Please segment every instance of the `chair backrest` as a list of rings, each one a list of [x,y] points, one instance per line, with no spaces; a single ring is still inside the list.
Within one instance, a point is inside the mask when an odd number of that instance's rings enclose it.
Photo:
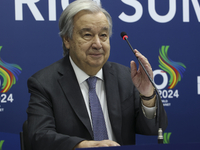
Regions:
[[[31,146],[28,136],[28,121],[26,120],[23,125],[23,129],[22,127],[23,131],[24,132],[20,132],[20,138],[21,146],[21,150],[31,150]]]

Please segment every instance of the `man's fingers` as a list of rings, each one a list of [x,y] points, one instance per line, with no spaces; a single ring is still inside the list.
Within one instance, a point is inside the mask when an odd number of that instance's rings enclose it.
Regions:
[[[131,69],[131,73],[132,79],[134,77],[137,71],[137,67],[135,62],[133,61],[130,62]]]
[[[88,148],[91,147],[89,148],[94,147],[105,147],[116,146],[120,146],[118,143],[110,140],[105,140],[101,141],[83,141],[78,144],[74,149],[77,148]]]
[[[97,141],[99,142],[97,147],[103,147],[116,146],[120,146],[118,143],[110,140],[104,140],[102,141]]]

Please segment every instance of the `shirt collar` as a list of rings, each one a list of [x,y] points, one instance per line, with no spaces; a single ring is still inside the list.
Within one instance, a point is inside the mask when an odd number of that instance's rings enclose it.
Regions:
[[[76,65],[73,61],[69,55],[70,62],[73,68],[77,79],[79,84],[83,83],[83,82],[91,76],[88,75]],[[97,74],[95,76],[100,79],[103,80],[103,72],[102,67]]]

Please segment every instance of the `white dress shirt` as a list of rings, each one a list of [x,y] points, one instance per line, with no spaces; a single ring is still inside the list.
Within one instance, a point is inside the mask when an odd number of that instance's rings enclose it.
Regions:
[[[108,113],[107,104],[106,93],[104,83],[103,74],[103,70],[101,69],[95,76],[97,77],[96,90],[97,95],[100,101],[100,102],[104,116],[106,126],[109,140],[116,141],[113,133],[109,117]],[[75,64],[71,58],[72,57],[69,57],[77,79],[83,96],[86,106],[90,120],[92,126],[91,114],[89,106],[89,97],[88,95],[89,89],[88,85],[86,81],[90,76],[88,75],[83,71]],[[156,108],[157,107],[148,108],[143,105],[143,109],[144,113],[145,114],[147,118],[153,118],[155,114]]]

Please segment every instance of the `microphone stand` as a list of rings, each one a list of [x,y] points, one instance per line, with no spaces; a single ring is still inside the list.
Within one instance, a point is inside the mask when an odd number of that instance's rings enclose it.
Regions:
[[[157,88],[154,83],[147,71],[144,66],[138,58],[139,57],[136,57],[139,63],[142,67],[149,79],[149,80],[155,89],[158,97],[157,106],[158,111],[157,116],[157,121],[159,125],[157,126],[159,126],[158,129],[158,144],[163,144],[163,133],[161,125],[159,111],[161,108],[159,107],[159,103],[161,100],[161,98]],[[126,41],[134,54],[135,54],[135,53],[131,45],[128,40],[128,37],[125,32],[122,32],[121,34],[122,38]]]

